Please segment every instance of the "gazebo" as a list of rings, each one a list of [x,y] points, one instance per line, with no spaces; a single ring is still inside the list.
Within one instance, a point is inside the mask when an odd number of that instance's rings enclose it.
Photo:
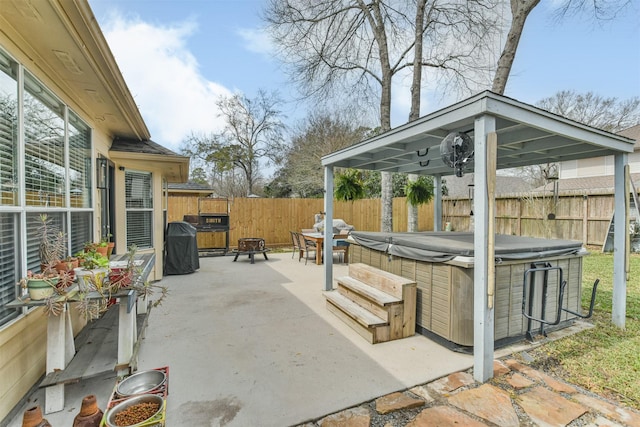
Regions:
[[[473,157],[464,163],[464,172],[474,172],[474,217],[473,330],[474,378],[483,383],[493,376],[494,342],[494,309],[491,298],[494,279],[494,217],[495,195],[494,190],[496,170],[531,165],[613,155],[615,168],[614,258],[613,273],[614,288],[612,322],[623,329],[625,324],[627,274],[626,269],[629,247],[627,231],[629,195],[628,182],[628,154],[633,152],[634,140],[584,125],[487,90],[469,98],[362,142],[324,156],[321,161],[325,171],[325,220],[330,223],[333,219],[334,167],[407,173],[433,176],[435,185],[434,230],[442,230],[442,177],[451,175],[456,171],[442,160],[440,149],[443,139],[453,132],[465,138],[473,147]],[[325,291],[333,288],[333,257],[325,257]],[[324,253],[332,253],[332,228],[325,228]]]

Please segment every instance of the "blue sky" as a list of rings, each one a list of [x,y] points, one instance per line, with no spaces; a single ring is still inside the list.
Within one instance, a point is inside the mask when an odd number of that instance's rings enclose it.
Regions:
[[[303,117],[304,108],[292,101],[296,94],[271,52],[268,40],[260,28],[262,24],[259,14],[265,0],[88,0],[151,133],[153,140],[175,151],[191,132],[207,132],[219,130],[222,122],[216,117],[215,100],[220,95],[227,95],[239,91],[252,98],[259,89],[277,90],[287,102],[283,109],[290,124]],[[528,19],[505,95],[532,104],[561,90],[592,91],[603,96],[624,99],[640,95],[640,7],[636,1],[614,21],[596,22],[589,16],[574,16],[558,22],[549,8],[556,0],[541,2]],[[393,126],[401,125],[408,115],[403,91],[396,91]],[[434,97],[423,103],[423,114],[444,107],[450,100]]]

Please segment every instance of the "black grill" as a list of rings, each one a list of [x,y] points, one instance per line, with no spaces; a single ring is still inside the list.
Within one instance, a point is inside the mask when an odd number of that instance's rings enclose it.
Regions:
[[[199,250],[207,251],[216,250],[223,250],[225,253],[229,251],[229,215],[225,213],[202,213],[198,215],[184,215],[183,220],[189,223],[195,227],[198,233],[211,232],[226,232],[225,247],[223,248],[199,248]]]

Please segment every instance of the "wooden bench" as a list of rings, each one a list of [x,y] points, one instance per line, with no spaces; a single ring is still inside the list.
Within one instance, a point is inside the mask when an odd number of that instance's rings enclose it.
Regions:
[[[416,299],[417,293],[416,282],[361,263],[349,264],[349,275],[337,278],[337,289],[324,293],[328,309],[344,321],[372,344],[408,337],[415,334]]]
[[[118,309],[117,305],[113,305],[98,319],[93,321],[86,325],[74,340],[77,351],[65,369],[52,372],[46,375],[38,387],[46,387],[61,384],[71,384],[109,372],[114,372],[118,367],[116,363],[117,357],[118,337],[117,333]],[[135,371],[138,345],[147,325],[150,309],[145,313],[136,315],[137,332],[138,340],[134,347],[134,354],[130,363],[130,368]]]
[[[73,298],[69,299],[62,314],[58,316],[49,315],[47,326],[47,374],[39,386],[45,387],[45,414],[64,410],[65,395],[64,390],[65,384],[76,382],[103,373],[116,371],[119,376],[130,372],[137,367],[137,352],[141,335],[147,323],[149,311],[145,301],[138,301],[136,290],[124,288],[112,295],[120,302],[114,305],[99,319],[86,325],[78,335],[78,348],[72,334],[72,330],[69,306],[73,302]],[[137,254],[134,259],[137,268],[134,280],[139,283],[146,281],[155,263],[155,253]],[[125,261],[127,255],[118,255],[110,259],[116,263]],[[99,295],[94,296],[91,292],[84,298],[103,298]]]

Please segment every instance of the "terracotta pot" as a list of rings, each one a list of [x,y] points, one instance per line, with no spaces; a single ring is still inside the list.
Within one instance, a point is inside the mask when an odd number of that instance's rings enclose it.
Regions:
[[[97,400],[95,395],[88,395],[83,398],[81,409],[77,416],[74,418],[73,427],[99,427],[103,416],[103,411],[97,406]]]
[[[60,261],[54,266],[55,270],[59,272],[68,271],[72,272],[74,268],[80,267],[79,266],[79,262],[78,258],[71,258],[70,260],[66,261]]]
[[[24,412],[23,418],[22,427],[51,427],[51,424],[45,419],[43,417],[41,408],[39,406],[35,406],[28,409]]]
[[[112,255],[115,245],[115,243],[113,242],[109,242],[107,245],[107,257],[110,257]]]
[[[107,255],[108,250],[108,246],[99,246],[95,248],[96,252],[106,257]]]

